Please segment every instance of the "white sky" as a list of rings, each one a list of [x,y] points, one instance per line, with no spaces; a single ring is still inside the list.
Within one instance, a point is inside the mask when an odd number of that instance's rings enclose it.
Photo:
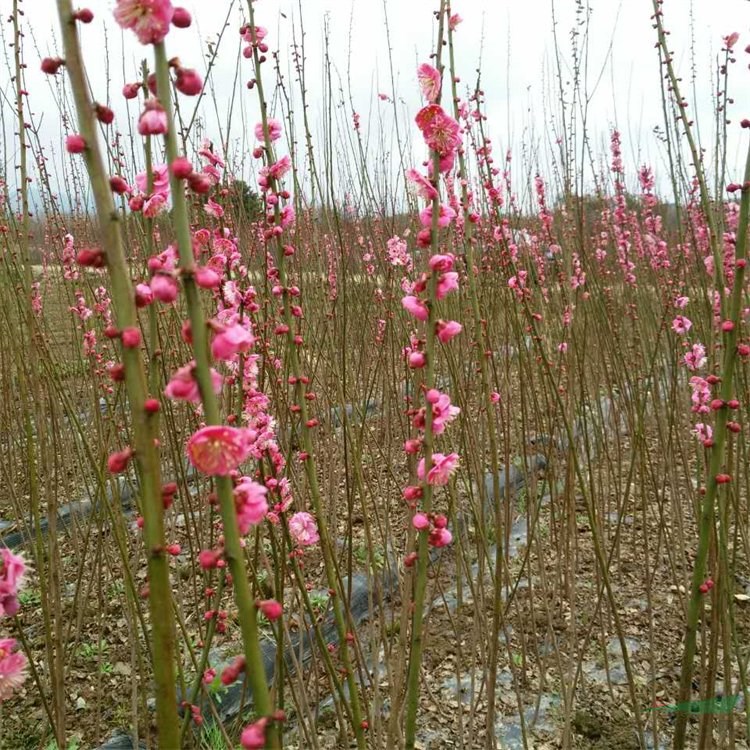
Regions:
[[[335,89],[342,80],[346,104],[338,110],[342,131],[351,136],[349,94],[362,119],[362,134],[391,143],[393,108],[377,98],[378,91],[392,96],[384,18],[387,9],[400,115],[414,134],[413,117],[421,105],[414,70],[433,50],[435,0],[260,0],[255,6],[256,22],[269,28],[268,46],[281,51],[281,66],[287,86],[297,90],[288,52],[294,24],[299,35],[300,7],[306,33],[307,85],[314,135],[323,133],[323,26],[328,23]],[[481,52],[482,81],[491,133],[499,162],[507,147],[512,147],[517,168],[525,160],[551,178],[549,148],[557,136],[557,95],[551,0],[455,0],[452,9],[464,18],[455,37],[459,73],[463,83],[473,86]],[[653,128],[663,124],[654,31],[651,27],[651,0],[590,0],[588,91],[592,97],[588,119],[594,149],[600,156],[607,147],[609,129],[616,124],[622,132],[626,167],[632,178],[639,163],[651,163],[664,187],[666,171]],[[738,179],[748,136],[740,137],[739,120],[750,115],[750,56],[742,51],[750,41],[750,4],[745,0],[667,0],[663,7],[683,85],[693,113],[697,111],[704,145],[711,145],[716,63],[722,36],[738,30],[737,64],[731,67],[730,93],[737,103],[730,111],[729,179]],[[167,38],[168,54],[179,56],[183,65],[205,71],[207,42],[214,41],[229,13],[229,23],[212,77],[217,105],[205,99],[201,109],[208,135],[218,141],[218,122],[225,131],[230,101],[235,97],[229,154],[250,182],[252,127],[257,120],[257,97],[243,85],[251,76],[251,62],[241,59],[237,73],[238,28],[246,12],[246,0],[181,0],[196,19],[192,29],[171,31]],[[116,124],[127,133],[127,115],[120,92],[123,80],[136,81],[140,60],[151,53],[129,32],[122,33],[112,17],[113,0],[87,0],[96,20],[82,29],[85,56],[96,99],[111,102],[118,116]],[[39,68],[39,58],[58,51],[58,30],[55,0],[24,0],[25,55],[31,107],[43,144],[60,152],[63,133],[53,90]],[[556,0],[557,35],[565,60],[564,81],[570,77],[570,33],[575,21],[576,0]],[[7,145],[15,128],[5,100],[6,172],[11,183],[16,153]],[[8,70],[0,70],[0,89],[5,98],[14,96]],[[691,11],[693,17],[694,61],[698,76],[694,93],[691,88]],[[273,89],[273,67],[265,65],[265,83],[270,99]],[[111,65],[108,95],[104,43],[106,38]],[[4,18],[12,3],[0,0]],[[7,43],[11,27],[4,22],[2,32]],[[182,97],[181,102],[188,112],[193,102]],[[138,115],[131,105],[130,120]]]

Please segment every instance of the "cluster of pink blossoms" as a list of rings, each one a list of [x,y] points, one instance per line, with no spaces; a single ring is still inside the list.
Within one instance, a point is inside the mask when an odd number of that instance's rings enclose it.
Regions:
[[[23,585],[26,568],[25,562],[21,556],[13,553],[6,548],[1,548],[0,553],[0,619],[15,616],[19,609],[18,595]],[[27,657],[21,652],[17,651],[17,643],[15,639],[7,638],[0,638],[0,703],[12,697],[26,679]]]
[[[417,246],[425,248],[432,247],[440,238],[433,235],[433,229],[446,229],[459,215],[453,205],[439,204],[438,179],[451,170],[461,144],[461,126],[438,105],[442,81],[440,71],[425,63],[418,70],[418,78],[423,95],[428,103],[416,116],[416,122],[431,153],[435,156],[438,168],[437,172],[430,166],[427,177],[414,169],[407,171],[407,179],[426,204],[418,216],[423,227],[416,237]],[[454,269],[455,259],[451,253],[435,253],[428,260],[429,273],[424,273],[413,283],[401,284],[407,294],[401,300],[403,308],[419,322],[432,325],[435,338],[445,345],[461,332],[462,326],[456,321],[434,320],[432,307],[458,288],[460,278]],[[425,391],[425,406],[409,410],[414,429],[423,434],[428,428],[433,435],[441,435],[461,411],[451,403],[449,395],[433,387]],[[422,485],[405,486],[402,495],[415,511],[423,492],[423,485],[438,486],[446,485],[458,466],[459,458],[457,453],[446,454],[435,452],[430,455],[429,465],[424,457],[418,462],[417,475]],[[418,531],[428,533],[429,545],[437,547],[447,546],[453,540],[444,515],[416,512],[411,522]],[[416,370],[424,368],[428,363],[427,340],[413,335],[409,346],[404,351],[409,367]],[[405,247],[390,241],[389,254],[392,264],[404,265]],[[416,454],[422,449],[423,436],[406,440],[404,447],[405,453]],[[413,553],[407,559],[407,564],[412,564],[415,558]]]

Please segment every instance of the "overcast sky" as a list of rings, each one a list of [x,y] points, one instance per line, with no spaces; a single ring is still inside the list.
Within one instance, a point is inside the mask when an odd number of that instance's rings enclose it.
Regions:
[[[255,6],[256,22],[267,27],[270,50],[280,50],[281,70],[290,89],[296,90],[289,52],[294,26],[299,36],[300,13],[306,34],[308,90],[313,134],[322,134],[323,28],[328,25],[335,88],[341,80],[347,104],[338,110],[344,128],[351,123],[350,101],[362,117],[362,132],[373,140],[386,131],[391,138],[393,109],[377,95],[396,96],[401,116],[412,118],[421,106],[415,70],[433,51],[435,0],[259,0]],[[461,84],[473,86],[480,61],[490,132],[500,157],[509,146],[519,162],[523,155],[544,173],[551,171],[548,149],[558,135],[557,89],[551,0],[456,0],[452,9],[463,17],[455,38]],[[664,181],[663,155],[652,129],[663,124],[654,32],[651,26],[651,0],[555,0],[557,38],[564,57],[563,82],[570,81],[571,43],[577,5],[590,8],[587,87],[591,100],[588,122],[596,151],[604,152],[612,125],[623,132],[625,164],[632,176],[640,163],[651,163]],[[750,56],[742,51],[750,41],[750,4],[745,0],[668,0],[664,4],[666,23],[692,112],[698,112],[704,144],[710,145],[717,56],[724,36],[736,30],[741,34],[729,89],[737,103],[731,113],[729,164],[734,178],[741,162],[739,120],[750,115]],[[207,43],[216,41],[228,15],[228,25],[211,81],[218,106],[206,100],[200,111],[208,134],[218,141],[220,126],[225,135],[231,99],[235,97],[233,122],[229,135],[230,157],[237,161],[252,145],[252,127],[257,119],[257,96],[243,85],[252,75],[249,61],[237,59],[239,40],[237,31],[246,14],[246,0],[182,0],[196,20],[191,30],[172,30],[167,38],[168,54],[179,56],[184,66],[206,71]],[[127,115],[120,92],[123,80],[137,80],[140,60],[150,54],[130,32],[121,32],[112,19],[113,0],[88,0],[96,20],[81,30],[85,56],[95,98],[110,101],[118,114],[116,124],[127,133]],[[62,130],[52,87],[39,70],[39,58],[59,51],[55,0],[24,0],[25,58],[28,66],[26,83],[35,124],[41,123],[41,142],[60,151]],[[6,109],[6,173],[11,177],[17,155],[7,145],[14,127]],[[385,20],[387,12],[396,88],[391,83]],[[5,97],[13,97],[8,71],[0,70],[0,87]],[[273,68],[265,65],[266,89],[273,93]],[[694,93],[691,87],[692,62],[698,75]],[[5,17],[11,0],[0,0]],[[248,176],[252,159],[240,164]],[[105,40],[111,69],[105,67]],[[4,23],[5,42],[12,27]],[[188,112],[192,104],[183,98],[182,104]],[[130,120],[138,114],[131,106]]]

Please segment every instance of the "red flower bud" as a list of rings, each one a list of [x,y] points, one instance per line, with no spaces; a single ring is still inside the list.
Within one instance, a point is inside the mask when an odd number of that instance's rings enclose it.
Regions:
[[[133,455],[133,450],[129,447],[121,451],[110,454],[107,461],[108,469],[112,474],[117,474],[125,471]]]
[[[192,191],[198,194],[205,194],[209,192],[211,187],[211,182],[207,175],[200,173],[192,173],[188,179],[188,185]]]
[[[85,8],[74,12],[73,17],[74,19],[79,21],[84,24],[88,24],[93,20],[94,16],[93,12],[89,8]]]
[[[137,98],[140,87],[140,83],[128,83],[123,86],[122,93],[125,99],[129,99],[128,100]]]
[[[406,568],[411,568],[416,562],[418,556],[416,552],[412,552],[405,556],[404,560],[404,564]]]
[[[86,148],[86,141],[80,134],[71,134],[66,137],[65,144],[66,151],[71,154],[81,154]]]
[[[160,403],[158,399],[154,398],[147,398],[144,403],[144,410],[149,414],[153,414],[158,412],[160,408]]]
[[[271,599],[267,600],[263,600],[256,603],[257,608],[262,612],[269,621],[274,621],[281,617],[283,611],[283,607],[278,601]]]
[[[125,376],[125,372],[124,365],[120,363],[117,363],[108,368],[108,373],[110,378],[115,382],[122,382]]]
[[[171,23],[177,28],[181,28],[181,29],[190,27],[192,21],[191,14],[183,7],[174,7]]]
[[[82,248],[76,255],[76,260],[79,265],[85,267],[101,268],[105,266],[105,256],[101,249],[97,248]]]
[[[98,120],[103,124],[108,125],[112,123],[114,119],[114,112],[108,107],[103,105],[97,104],[95,107],[95,113]]]
[[[45,74],[52,75],[56,74],[61,66],[65,65],[65,61],[61,58],[55,58],[45,57],[41,63],[41,69]]]
[[[171,166],[172,174],[178,179],[188,179],[193,172],[193,166],[189,160],[185,157],[178,157],[172,162]]]
[[[722,484],[727,484],[731,482],[731,476],[727,474],[717,474],[715,478],[716,483],[721,485]]]
[[[124,194],[128,192],[129,186],[126,180],[122,176],[116,175],[111,177],[109,181],[112,191],[117,194]]]
[[[179,68],[176,75],[175,86],[179,92],[187,96],[194,96],[200,93],[203,87],[203,82],[199,74],[193,69],[187,69]]]
[[[121,337],[123,347],[130,349],[139,347],[141,342],[141,334],[139,328],[133,326],[127,327],[122,330]]]

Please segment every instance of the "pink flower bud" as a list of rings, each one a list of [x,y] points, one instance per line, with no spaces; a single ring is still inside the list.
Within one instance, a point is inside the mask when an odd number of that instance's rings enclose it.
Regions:
[[[423,368],[426,364],[426,357],[423,352],[416,351],[409,354],[408,362],[408,366],[412,369],[418,369]]]
[[[266,734],[265,730],[268,719],[264,717],[249,725],[244,729],[241,735],[241,745],[244,750],[259,750],[266,746]]]
[[[421,441],[417,439],[407,439],[404,444],[404,451],[408,454],[414,455],[419,452],[421,445]]]
[[[81,135],[73,134],[66,137],[65,143],[66,151],[71,154],[81,154],[86,148],[86,141]]]
[[[430,522],[428,517],[422,513],[416,513],[412,519],[412,524],[415,529],[419,531],[427,530],[430,526]]]
[[[176,28],[180,28],[182,29],[190,27],[192,21],[191,14],[183,7],[175,7],[173,11],[171,22]]]
[[[114,114],[113,110],[108,107],[103,105],[97,104],[95,107],[95,113],[98,120],[102,123],[106,125],[111,124],[114,120]]]
[[[141,335],[140,331],[137,327],[131,326],[132,327],[127,327],[122,330],[121,339],[123,347],[130,349],[140,347],[141,339]]]
[[[141,195],[136,195],[131,197],[128,204],[130,209],[135,212],[139,212],[143,209],[144,201],[144,197]]]
[[[147,398],[144,403],[144,409],[147,414],[153,414],[158,412],[160,408],[160,403],[158,399],[154,398]],[[164,494],[164,490],[162,488],[162,494]]]
[[[428,540],[429,545],[436,548],[441,548],[449,545],[452,540],[452,533],[446,528],[439,528],[435,527],[430,533]]]
[[[172,162],[171,167],[172,174],[178,179],[188,179],[193,172],[193,166],[187,158],[182,156],[177,158]]]
[[[211,187],[211,182],[209,177],[203,173],[195,173],[195,172],[188,177],[188,185],[192,191],[198,194],[204,194],[209,192]]]
[[[135,291],[135,303],[138,308],[144,308],[153,302],[153,293],[150,287],[144,283],[136,284]]]
[[[443,343],[447,343],[462,331],[462,325],[456,321],[447,321],[439,320],[436,325],[436,332],[439,340]]]
[[[434,405],[438,403],[441,397],[441,392],[434,388],[428,390],[425,395],[426,401],[431,404]]]
[[[140,88],[140,83],[128,83],[123,86],[122,93],[125,99],[129,100],[137,98]]]
[[[403,489],[402,494],[405,500],[409,502],[415,501],[422,497],[423,492],[421,486],[408,486]]]
[[[187,96],[194,96],[200,93],[203,87],[203,82],[199,74],[193,69],[186,69],[180,68],[177,72],[175,86],[179,92]]]
[[[130,188],[126,180],[122,176],[116,175],[111,177],[109,181],[112,191],[117,194],[124,194],[128,192]]]
[[[163,303],[168,304],[174,302],[178,295],[179,289],[177,282],[172,276],[165,274],[156,274],[151,280],[150,287],[154,297]]]
[[[129,448],[124,449],[124,450],[110,454],[107,461],[108,469],[112,474],[118,474],[125,471],[133,455],[133,450]]]
[[[53,58],[47,57],[42,60],[41,69],[45,74],[52,75],[56,74],[61,66],[65,64],[65,62],[61,57]]]
[[[86,8],[75,11],[73,14],[73,18],[84,24],[88,24],[93,20],[94,16],[93,12],[87,8]]]
[[[139,134],[144,136],[153,135],[160,135],[167,132],[167,114],[159,102],[155,98],[151,98],[146,101],[144,109],[138,121],[138,130]]]
[[[283,607],[278,601],[271,599],[267,600],[264,600],[257,602],[256,606],[269,621],[274,621],[281,617],[283,611]]]
[[[100,268],[104,267],[106,260],[104,254],[100,248],[85,248],[78,251],[76,255],[76,261],[80,266],[87,267]]]
[[[205,289],[214,289],[219,287],[221,283],[221,277],[213,269],[206,267],[199,267],[195,269],[194,277],[195,281],[198,286]]]

